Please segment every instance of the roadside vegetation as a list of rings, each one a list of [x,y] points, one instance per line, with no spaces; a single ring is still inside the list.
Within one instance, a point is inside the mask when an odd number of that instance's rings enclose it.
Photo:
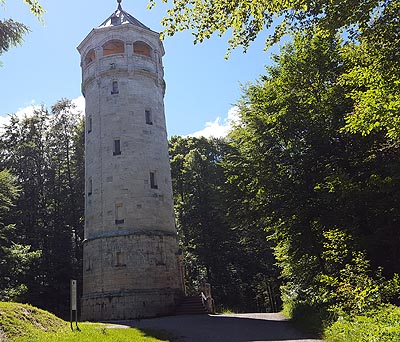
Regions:
[[[325,341],[330,342],[347,342],[351,341],[358,342],[379,341],[386,342],[396,342],[400,340],[400,308],[389,305],[373,311],[365,315],[358,316],[339,319],[325,330]]]

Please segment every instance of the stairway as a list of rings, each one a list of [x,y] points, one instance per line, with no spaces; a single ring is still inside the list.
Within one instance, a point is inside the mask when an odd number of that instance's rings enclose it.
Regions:
[[[180,305],[176,308],[175,313],[175,315],[188,315],[203,314],[207,314],[207,311],[205,307],[204,307],[200,296],[187,296],[189,297],[184,297],[183,300]]]

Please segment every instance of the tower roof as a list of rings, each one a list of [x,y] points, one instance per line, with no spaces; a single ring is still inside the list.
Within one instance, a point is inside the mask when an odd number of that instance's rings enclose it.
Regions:
[[[104,27],[117,26],[125,24],[131,24],[137,26],[141,28],[150,30],[150,29],[138,20],[128,13],[122,9],[121,2],[123,0],[117,0],[118,4],[117,10],[113,12],[103,23],[98,26],[100,27]]]

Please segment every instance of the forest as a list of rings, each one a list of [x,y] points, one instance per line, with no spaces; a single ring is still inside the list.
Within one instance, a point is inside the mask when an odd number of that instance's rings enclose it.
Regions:
[[[318,22],[304,19],[308,26],[291,32],[291,38],[274,57],[274,64],[266,68],[265,75],[243,87],[238,104],[238,116],[228,136],[222,139],[212,139],[174,136],[169,139],[171,169],[178,233],[184,256],[187,292],[194,293],[203,279],[211,283],[215,300],[220,310],[271,312],[281,310],[294,319],[308,316],[322,326],[344,317],[374,316],[377,310],[396,310],[400,292],[399,267],[400,251],[400,119],[400,2],[395,0],[377,4],[371,0],[362,4],[373,10],[374,16],[359,17],[347,36],[330,21]],[[84,203],[84,120],[68,99],[62,99],[49,108],[43,106],[31,116],[20,119],[14,115],[0,136],[0,300],[28,302],[65,317],[68,308],[69,278],[81,279]],[[236,41],[236,45],[251,43],[251,35],[247,42]],[[350,14],[343,25],[352,24]]]

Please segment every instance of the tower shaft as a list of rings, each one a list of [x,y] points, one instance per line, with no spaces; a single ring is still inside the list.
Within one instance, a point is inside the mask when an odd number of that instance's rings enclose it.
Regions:
[[[86,99],[85,160],[85,225],[82,318],[92,320],[114,320],[156,316],[169,313],[174,307],[183,290],[173,207],[173,200],[163,99],[165,90],[162,60],[164,52],[158,33],[152,31],[122,9],[120,6],[99,28],[94,28],[78,47],[81,56],[82,74],[82,91]]]

